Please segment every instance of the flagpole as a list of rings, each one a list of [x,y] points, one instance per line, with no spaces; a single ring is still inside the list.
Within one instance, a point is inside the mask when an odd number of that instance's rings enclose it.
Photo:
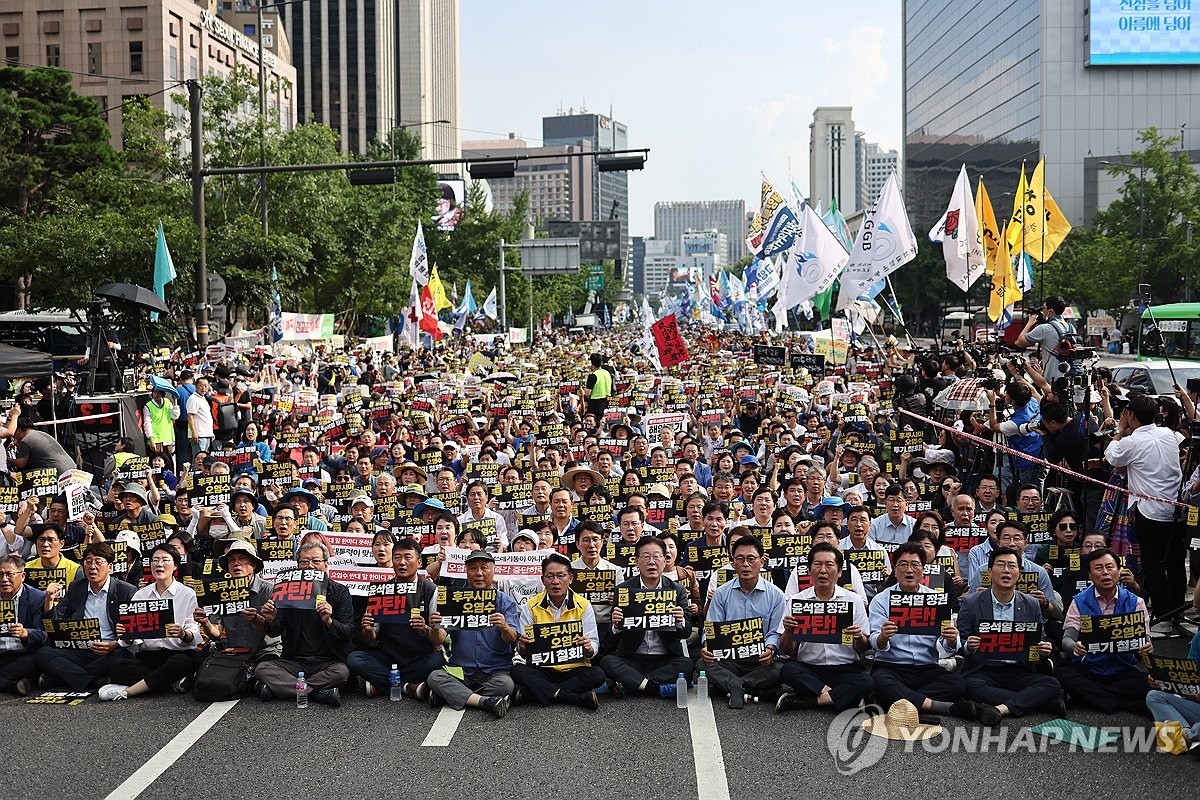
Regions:
[[[907,339],[910,345],[915,348],[916,344],[908,330],[904,320],[901,308],[889,275],[884,277],[888,288],[892,296],[894,310]]]
[[[1046,219],[1045,202],[1046,188],[1045,157],[1043,154],[1041,165],[1043,169],[1043,181],[1041,197],[1041,203],[1042,211],[1039,223],[1041,231],[1041,248],[1039,252],[1039,276],[1038,281],[1040,296],[1040,300],[1044,301],[1045,294],[1044,279],[1044,263],[1045,245]]]

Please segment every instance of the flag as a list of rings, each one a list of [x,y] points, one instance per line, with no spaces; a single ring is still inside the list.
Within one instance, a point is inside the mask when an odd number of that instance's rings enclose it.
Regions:
[[[991,276],[995,273],[999,261],[1000,253],[999,230],[993,207],[981,176],[979,180],[975,203],[981,242],[985,257],[985,275]]]
[[[647,328],[655,319],[653,312],[647,297],[643,296],[641,308],[641,314],[643,323]]]
[[[986,262],[979,235],[979,224],[971,194],[968,175],[963,163],[953,189],[946,211],[929,232],[930,242],[942,243],[947,278],[964,292],[983,274]]]
[[[482,308],[483,313],[490,319],[495,320],[498,318],[497,309],[497,291],[495,286],[486,298]]]
[[[430,278],[430,268],[428,260],[426,244],[424,239],[422,226],[419,220],[410,257],[409,271],[412,279],[422,286],[426,285]]]
[[[462,301],[454,311],[455,314],[468,315],[475,313],[478,307],[473,295],[469,278],[464,286],[464,295]]]
[[[917,256],[917,243],[893,174],[887,179],[874,209],[864,220],[848,262],[842,273],[837,310],[845,310],[874,284]]]
[[[760,308],[765,308],[766,300],[777,291],[781,281],[781,271],[775,259],[768,259],[758,262],[756,270],[759,302]]]
[[[675,365],[687,360],[689,356],[686,345],[679,331],[675,315],[671,314],[654,323],[651,327],[651,331],[659,356],[660,365],[664,368]]]
[[[836,237],[846,251],[851,251],[853,244],[847,222],[838,207],[836,199],[831,201],[830,210],[823,215],[817,212],[818,216]]]
[[[165,302],[165,288],[167,284],[174,280],[177,276],[173,261],[168,249],[163,228],[160,221],[157,228],[156,250],[153,281],[154,285],[154,293]],[[149,320],[154,323],[158,318],[158,313],[151,311]]]
[[[1010,253],[1014,253],[1022,250],[1022,243],[1023,222],[1029,188],[1026,177],[1024,163],[1022,163],[1019,183],[1014,198],[1013,212],[1006,227],[1006,239]]]
[[[762,197],[760,209],[753,217],[746,242],[751,253],[763,258],[786,252],[792,246],[799,231],[799,222],[794,212],[790,209],[782,196],[776,191],[768,180],[764,177],[762,184]]]
[[[274,265],[272,267],[272,304],[270,317],[271,337],[271,342],[274,343],[281,341],[283,337],[283,329],[281,305],[281,300],[278,286],[277,271]]]
[[[412,281],[410,291],[409,311],[404,317],[401,332],[401,340],[406,343],[414,350],[420,346],[419,337],[419,327],[422,315],[421,310],[420,290],[417,281]]]
[[[834,289],[832,285],[823,292],[815,296],[812,300],[812,307],[818,314],[820,319],[827,320],[831,318],[831,302]]]
[[[436,305],[430,288],[427,284],[421,291],[420,300],[421,317],[419,323],[420,330],[429,333],[437,341],[443,337],[438,321]]]
[[[1003,314],[1015,304],[1022,296],[1013,267],[1013,261],[1008,246],[1007,236],[999,237],[999,242],[995,272],[992,276],[992,289],[989,300],[988,313],[989,319],[994,322],[1000,321]]]
[[[1021,241],[1021,249],[1031,257],[1043,263],[1051,257],[1071,230],[1071,224],[1065,217],[1044,185],[1045,162],[1043,158],[1037,165],[1022,195],[1025,199],[1021,215],[1022,229],[1016,232],[1010,231],[1009,245],[1011,250],[1015,249],[1014,239]]]
[[[835,235],[811,207],[805,206],[802,217],[801,234],[793,248],[789,251],[784,270],[788,275],[787,295],[780,294],[780,301],[786,310],[792,308],[830,289],[849,259],[849,254]]]
[[[444,286],[438,274],[436,265],[434,265],[428,282],[428,287],[433,298],[436,310],[440,311],[445,308],[453,308],[453,304],[447,296]]]

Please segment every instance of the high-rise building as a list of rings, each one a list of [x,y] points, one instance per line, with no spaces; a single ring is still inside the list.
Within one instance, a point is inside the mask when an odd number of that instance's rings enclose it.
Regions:
[[[947,0],[904,2],[904,57],[905,199],[915,230],[928,230],[943,212],[961,164],[966,163],[973,187],[982,174],[999,218],[1009,214],[1023,161],[1030,172],[1041,155],[1046,158],[1046,184],[1066,217],[1075,225],[1089,225],[1095,212],[1114,198],[1121,182],[1104,174],[1109,163],[1127,162],[1129,152],[1139,149],[1138,132],[1153,125],[1168,133],[1186,132],[1183,149],[1200,161],[1193,132],[1200,123],[1200,62],[1190,2],[1129,3],[1118,0],[1004,0],[981,15],[973,5]]]
[[[645,294],[645,275],[644,270],[645,266],[646,248],[647,237],[633,236],[631,240],[630,275],[631,290],[636,294]]]
[[[643,286],[642,293],[649,296],[656,296],[666,288],[671,279],[672,275],[677,273],[681,261],[680,257],[674,254],[669,246],[670,242],[654,239],[646,239],[643,267]]]
[[[681,248],[678,267],[686,272],[689,280],[694,282],[699,277],[702,286],[707,286],[709,278],[716,274],[728,264],[725,254],[728,250],[727,236],[722,232],[713,229],[686,231],[681,238]]]
[[[872,209],[887,179],[898,167],[898,153],[894,150],[883,150],[878,144],[866,141],[864,133],[856,133],[857,209],[862,210]]]
[[[578,145],[588,152],[628,149],[628,131],[626,125],[608,116],[581,111],[577,113],[572,109],[567,112],[545,117],[542,121],[542,137],[544,147]],[[622,223],[622,251],[627,257],[630,250],[628,176],[626,172],[600,173],[595,159],[586,159],[587,167],[592,173],[592,199],[593,219],[619,219]]]
[[[578,145],[531,147],[523,140],[515,138],[462,142],[462,155],[467,158],[483,157],[501,159],[514,156],[547,155],[555,157],[518,161],[516,173],[512,178],[488,178],[495,208],[502,211],[512,210],[515,196],[522,191],[528,192],[530,218],[536,225],[551,220],[594,220],[593,172],[590,159],[571,155],[587,149]]]
[[[248,34],[216,16],[217,3],[203,0],[143,0],[135,5],[76,0],[0,0],[0,33],[6,65],[59,67],[72,72],[75,91],[98,100],[116,146],[121,144],[122,115],[119,108],[124,101],[146,95],[154,106],[178,116],[187,110],[172,102],[171,93],[185,93],[183,86],[164,93],[170,83],[212,75],[227,77],[237,66],[244,66],[257,78],[260,57],[253,30]],[[265,54],[268,114],[276,115],[286,131],[296,123],[296,71],[285,57],[291,52],[285,39]],[[248,114],[258,115],[257,103]]]
[[[460,117],[459,28],[460,0],[396,0],[398,11],[397,23],[398,37],[397,43],[398,91],[394,124],[407,126],[419,132],[423,143],[422,158],[433,159],[459,158],[460,154],[458,126]],[[446,119],[450,124],[424,124]]]
[[[814,207],[819,204],[828,209],[834,199],[843,214],[848,216],[858,209],[857,173],[855,154],[855,128],[850,107],[819,107],[814,110],[813,121],[810,125],[810,170],[809,201]]]
[[[709,201],[659,201],[654,207],[655,239],[667,241],[676,255],[683,255],[682,238],[685,232],[691,230],[718,230],[726,236],[726,244],[724,252],[725,263],[732,264],[749,254],[745,244],[746,232],[746,209],[744,200],[713,200]]]

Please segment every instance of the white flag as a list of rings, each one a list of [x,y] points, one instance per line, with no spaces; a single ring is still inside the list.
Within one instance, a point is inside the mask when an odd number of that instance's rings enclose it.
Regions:
[[[655,318],[651,307],[647,297],[643,295],[641,310],[642,322],[647,327],[655,321]]]
[[[842,274],[837,310],[843,311],[880,280],[915,258],[917,253],[917,241],[913,232],[893,174],[887,180],[873,211],[865,218],[847,264]]]
[[[408,312],[405,316],[401,333],[401,342],[406,343],[414,350],[419,348],[419,323],[423,316],[417,283],[415,281],[411,284],[410,297],[410,304]]]
[[[848,262],[850,256],[840,242],[811,207],[806,205],[801,218],[801,234],[793,248],[789,251],[784,271],[787,276],[787,296],[783,298],[781,290],[781,301],[786,308],[792,308],[827,290],[832,285]]]
[[[430,267],[427,254],[426,244],[424,239],[422,226],[419,221],[411,252],[409,269],[412,279],[422,286],[426,285],[430,278]]]
[[[980,235],[978,219],[968,177],[964,163],[961,167],[946,211],[929,233],[930,241],[942,243],[948,279],[965,292],[985,271],[986,262]]]
[[[482,307],[484,314],[490,319],[495,320],[498,318],[497,311],[497,290],[494,286],[486,299]]]

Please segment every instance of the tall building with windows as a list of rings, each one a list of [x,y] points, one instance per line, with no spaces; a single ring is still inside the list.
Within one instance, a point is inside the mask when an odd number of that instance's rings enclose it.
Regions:
[[[857,207],[860,211],[872,209],[888,177],[898,169],[899,156],[896,150],[883,150],[878,144],[864,140],[866,135],[856,132],[856,163]]]
[[[984,14],[978,5],[947,0],[906,0],[904,7],[904,147],[905,199],[915,230],[928,230],[943,212],[961,164],[966,163],[973,187],[982,174],[999,218],[1009,214],[1023,161],[1030,172],[1040,157],[1046,158],[1046,184],[1063,212],[1074,225],[1089,225],[1096,211],[1115,198],[1121,179],[1106,175],[1108,164],[1127,162],[1129,153],[1140,148],[1138,132],[1153,125],[1165,133],[1184,135],[1182,149],[1200,162],[1200,43],[1200,23],[1194,3],[1177,0],[1134,4],[1117,0],[1007,0],[990,5]]]
[[[122,142],[122,102],[145,95],[155,107],[180,116],[187,108],[173,103],[171,95],[187,93],[182,85],[164,93],[171,84],[210,75],[227,76],[237,67],[245,67],[257,78],[260,57],[254,35],[216,16],[217,3],[200,0],[142,0],[134,5],[84,0],[0,0],[0,41],[6,65],[29,67],[50,66],[72,71],[75,91],[99,101],[116,147]],[[296,71],[287,60],[290,51],[285,37],[265,53],[268,113],[277,115],[285,131],[296,124]]]
[[[398,9],[396,50],[397,92],[394,124],[406,126],[419,133],[423,143],[422,159],[447,159],[459,157],[460,83],[459,61],[460,45],[460,0],[395,0]],[[445,120],[449,123],[427,124],[437,120]],[[391,0],[375,0],[381,3]]]
[[[512,178],[489,178],[488,183],[492,193],[494,206],[498,211],[512,210],[514,198],[521,192],[528,192],[529,216],[536,225],[552,220],[592,220],[594,205],[591,160],[570,155],[584,150],[578,145],[531,147],[523,140],[513,137],[508,139],[463,141],[462,153],[465,158],[489,158],[502,159],[514,156],[543,155],[552,157],[518,161],[516,173]]]
[[[814,110],[814,119],[810,126],[810,172],[809,201],[815,208],[818,203],[827,210],[835,199],[843,215],[851,215],[858,207],[858,184],[855,151],[855,128],[850,107],[819,107]]]
[[[667,241],[672,248],[670,252],[676,255],[684,255],[682,248],[682,238],[684,233],[690,230],[716,230],[725,235],[724,259],[727,264],[735,263],[748,254],[745,242],[747,229],[745,224],[746,212],[745,200],[733,200],[687,201],[659,201],[654,206],[655,239]]]

